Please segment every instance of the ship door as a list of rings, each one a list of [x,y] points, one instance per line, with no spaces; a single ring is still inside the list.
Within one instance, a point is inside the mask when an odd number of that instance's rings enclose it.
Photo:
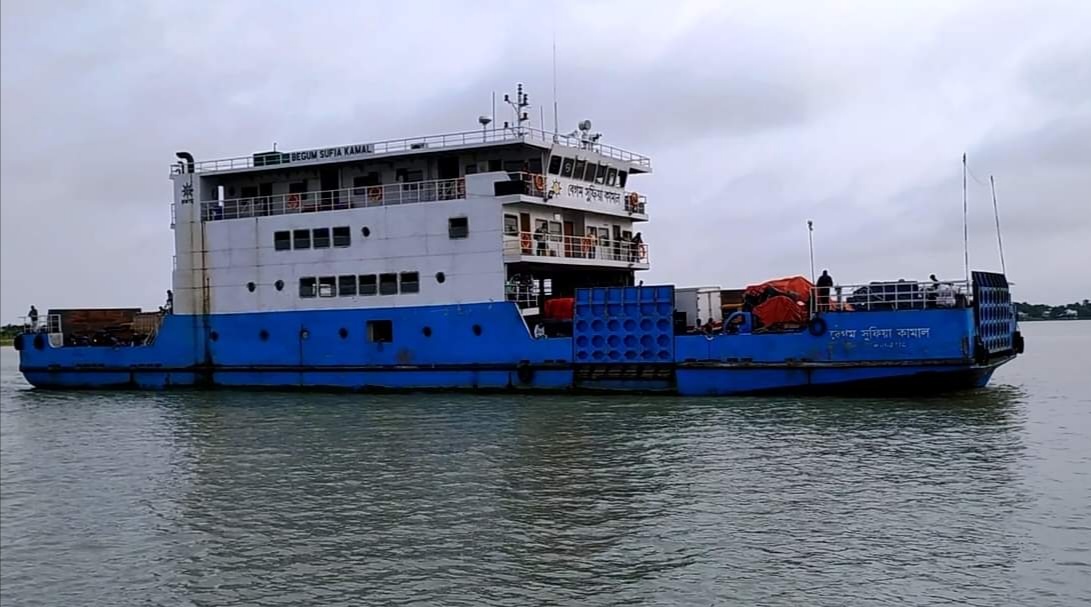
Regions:
[[[438,159],[437,168],[437,173],[438,179],[455,179],[459,177],[459,160],[457,156],[451,156],[447,157],[442,157]]]
[[[339,169],[322,169],[319,174],[321,195],[321,209],[329,209],[337,207],[340,202],[340,188]]]
[[[563,224],[564,246],[565,250],[565,257],[574,257],[573,245],[574,227],[574,223],[571,221],[564,221]]]

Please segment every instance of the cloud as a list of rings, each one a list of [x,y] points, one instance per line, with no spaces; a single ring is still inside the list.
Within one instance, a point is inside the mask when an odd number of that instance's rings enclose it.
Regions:
[[[652,221],[643,229],[654,263],[645,281],[734,285],[782,274],[809,272],[805,220],[816,221],[816,254],[840,278],[857,280],[961,273],[961,153],[968,150],[975,175],[996,174],[1010,271],[1027,299],[1060,302],[1088,297],[1091,281],[1075,261],[1086,257],[1091,73],[1091,43],[1079,25],[1091,12],[1084,4],[775,4],[762,2],[654,4],[604,3],[449,3],[420,1],[395,8],[368,3],[324,3],[323,10],[292,3],[3,3],[0,39],[0,317],[9,322],[29,307],[157,305],[169,284],[171,244],[167,166],[180,148],[204,158],[245,155],[276,143],[285,150],[476,128],[477,115],[491,112],[491,96],[524,81],[532,97],[532,122],[551,126],[552,42],[556,35],[561,130],[590,117],[609,143],[651,155],[657,172],[631,183],[649,196]],[[989,193],[972,181],[971,260],[995,259]]]

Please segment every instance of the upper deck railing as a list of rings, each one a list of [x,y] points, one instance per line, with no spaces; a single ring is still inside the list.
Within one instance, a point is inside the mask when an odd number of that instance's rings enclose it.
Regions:
[[[410,138],[396,139],[365,144],[358,146],[338,146],[342,148],[368,148],[352,158],[365,158],[370,155],[382,155],[489,144],[516,143],[531,141],[549,145],[554,143],[573,148],[589,150],[606,157],[630,163],[645,169],[651,170],[651,161],[648,157],[602,143],[587,141],[579,137],[553,133],[530,127],[477,130]],[[299,164],[299,162],[285,163],[278,162],[266,152],[239,157],[198,161],[193,164],[193,172],[205,172],[237,170]],[[171,166],[172,175],[185,171],[184,164],[176,163]],[[322,162],[320,156],[312,162]],[[285,152],[284,156],[290,156],[293,152]],[[309,165],[312,160],[305,160]]]
[[[971,291],[969,283],[965,281],[949,281],[921,282],[899,281],[849,285],[836,285],[832,287],[812,287],[811,312],[842,311],[904,310],[965,307],[971,304]]]
[[[465,199],[465,178],[400,183],[300,193],[278,194],[265,196],[208,201],[201,202],[202,219],[207,221],[302,213],[355,208]]]
[[[296,193],[206,201],[201,202],[201,220],[208,221],[258,217],[368,207],[454,200],[466,198],[465,178],[409,182]],[[542,187],[541,175],[514,172],[508,174],[508,180],[495,181],[494,188],[498,194],[508,187],[513,187],[512,192],[549,201],[548,194]],[[646,197],[633,192],[623,194],[625,211],[634,214],[646,214]],[[171,204],[171,227],[175,225],[175,207]]]

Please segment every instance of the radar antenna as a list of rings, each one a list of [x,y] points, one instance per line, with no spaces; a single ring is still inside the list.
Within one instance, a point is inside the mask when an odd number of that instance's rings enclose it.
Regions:
[[[514,100],[506,93],[502,100],[511,106],[515,115],[515,122],[513,126],[522,131],[523,124],[528,120],[528,114],[523,110],[530,105],[529,101],[529,97],[523,90],[523,84],[518,82],[516,95]],[[504,126],[505,129],[509,128],[509,123],[505,121]]]

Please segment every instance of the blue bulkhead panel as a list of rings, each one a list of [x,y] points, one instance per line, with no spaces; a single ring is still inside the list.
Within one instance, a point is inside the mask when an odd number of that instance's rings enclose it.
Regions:
[[[674,359],[674,334],[673,330],[674,286],[639,286],[635,287],[601,287],[576,290],[573,324],[573,362],[577,364],[658,364],[671,363]]]
[[[1015,310],[1012,304],[1008,283],[1005,276],[1001,274],[975,271],[972,275],[973,287],[973,300],[977,333],[990,355],[1013,350],[1013,336],[1016,326]]]

